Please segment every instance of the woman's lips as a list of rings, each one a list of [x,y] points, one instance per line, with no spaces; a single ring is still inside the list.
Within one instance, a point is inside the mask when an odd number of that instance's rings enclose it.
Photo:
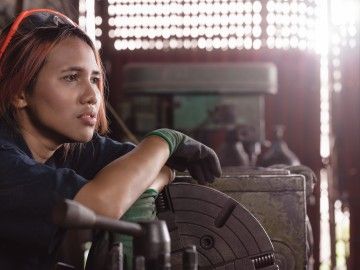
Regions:
[[[84,125],[91,126],[95,126],[96,124],[96,120],[97,120],[95,115],[90,113],[85,113],[83,114],[78,117]]]

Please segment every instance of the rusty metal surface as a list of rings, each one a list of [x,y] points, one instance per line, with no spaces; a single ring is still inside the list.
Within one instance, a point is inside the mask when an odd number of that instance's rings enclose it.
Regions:
[[[229,270],[242,269],[246,270],[255,269],[278,269],[274,262],[274,250],[270,240],[264,229],[254,216],[239,203],[227,195],[216,190],[208,187],[186,183],[174,183],[167,188],[165,194],[158,199],[158,218],[166,220],[170,234],[172,246],[172,269],[181,269],[181,257],[183,249],[188,246],[195,245],[199,255],[199,269],[208,269]]]
[[[264,170],[261,174],[258,169],[252,173],[250,169],[244,174],[243,170],[236,170],[236,167],[229,170],[225,169],[221,178],[214,182],[211,186],[227,194],[245,206],[262,224],[269,235],[275,250],[275,261],[279,266],[280,269],[305,269],[307,260],[306,245],[306,211],[305,178],[303,175],[291,174],[287,170],[277,175],[272,173],[275,171]]]
[[[235,176],[242,175],[242,176],[249,175],[290,175],[290,170],[283,168],[264,168],[260,167],[256,168],[252,168],[233,166],[229,166],[231,167],[224,167],[223,170],[223,177]],[[184,173],[178,175],[186,176],[188,174]]]

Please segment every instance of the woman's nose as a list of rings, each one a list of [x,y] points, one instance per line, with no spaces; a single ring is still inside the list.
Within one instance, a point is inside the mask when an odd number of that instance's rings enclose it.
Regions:
[[[97,85],[96,85],[89,82],[84,86],[84,91],[82,96],[81,97],[81,103],[84,104],[95,104],[99,101],[100,97],[100,93],[98,88]]]

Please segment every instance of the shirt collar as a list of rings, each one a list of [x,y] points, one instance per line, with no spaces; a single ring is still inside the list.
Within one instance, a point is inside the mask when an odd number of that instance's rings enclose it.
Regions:
[[[0,121],[0,144],[13,145],[17,147],[22,151],[28,155],[29,157],[33,158],[32,154],[23,137],[16,129],[15,127],[12,127],[2,119]]]

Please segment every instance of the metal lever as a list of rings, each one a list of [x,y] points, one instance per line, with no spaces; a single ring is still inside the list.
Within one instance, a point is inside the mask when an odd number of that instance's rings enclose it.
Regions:
[[[93,211],[77,202],[71,200],[65,199],[57,204],[54,209],[53,214],[53,219],[54,223],[60,226],[68,228],[91,229],[97,228],[111,231],[124,234],[130,235],[136,237],[143,235],[144,231],[139,224],[135,223],[112,219],[104,216],[96,215]]]

